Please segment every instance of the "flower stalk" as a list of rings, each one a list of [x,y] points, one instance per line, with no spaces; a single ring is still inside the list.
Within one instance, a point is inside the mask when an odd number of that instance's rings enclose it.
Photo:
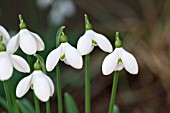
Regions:
[[[12,113],[12,105],[9,92],[8,81],[5,81],[3,82],[5,91],[6,97],[8,108],[8,112],[11,113]]]
[[[33,92],[34,101],[36,113],[40,113],[40,110],[39,101],[34,93]]]
[[[115,102],[116,93],[118,81],[119,72],[117,71],[114,72],[113,83],[111,96],[109,109],[108,113],[114,113],[113,110]]]
[[[89,54],[85,56],[85,113],[90,113],[90,70],[89,72],[90,65],[89,67],[90,61],[90,55]]]

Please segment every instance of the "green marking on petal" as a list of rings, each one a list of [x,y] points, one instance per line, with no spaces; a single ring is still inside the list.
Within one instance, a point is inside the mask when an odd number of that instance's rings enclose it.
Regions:
[[[92,39],[92,44],[93,46],[97,46],[97,42],[96,41]]]
[[[63,62],[65,58],[65,54],[64,54],[60,57],[60,58]]]
[[[121,64],[122,63],[122,59],[120,57],[118,60],[118,64]]]

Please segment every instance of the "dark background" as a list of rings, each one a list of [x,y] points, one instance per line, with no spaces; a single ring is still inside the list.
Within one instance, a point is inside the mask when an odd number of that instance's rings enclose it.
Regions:
[[[137,59],[139,66],[139,75],[130,75],[127,71],[123,70],[120,73],[116,100],[116,104],[120,107],[120,113],[170,113],[170,43],[170,0],[71,0],[54,0],[48,5],[42,6],[45,0],[34,0],[0,0],[0,25],[2,25],[9,31],[11,36],[13,36],[18,32],[19,28],[18,26],[19,22],[18,15],[21,13],[29,29],[39,34],[44,41],[46,46],[46,50],[42,52],[38,52],[38,54],[42,55],[45,59],[50,51],[55,48],[55,35],[59,27],[63,25],[66,25],[65,33],[68,37],[69,43],[75,47],[79,38],[84,32],[84,14],[88,14],[90,20],[95,31],[104,34],[112,43],[114,46],[114,36],[116,31],[120,31],[124,49],[132,53]],[[96,47],[90,55],[91,89],[91,108],[92,113],[106,113],[108,109],[112,85],[113,74],[106,76],[102,75],[101,66],[104,59],[107,54]],[[62,92],[69,92],[75,100],[80,113],[84,113],[84,67],[80,70],[76,70],[60,62],[61,66],[62,88]],[[21,74],[16,71],[15,70],[14,75],[11,80],[15,90],[17,84],[26,74]],[[51,103],[51,113],[57,113],[57,105],[56,90],[54,96],[50,99]],[[32,90],[25,96],[22,98],[26,99],[33,104]],[[5,99],[2,81],[0,84],[0,100]],[[48,74],[56,84],[56,79],[55,72],[49,72]],[[41,112],[45,113],[45,103],[41,103]],[[19,49],[16,53],[26,58],[24,54]],[[4,107],[0,105],[0,112],[5,111]],[[19,103],[23,99],[18,99]]]

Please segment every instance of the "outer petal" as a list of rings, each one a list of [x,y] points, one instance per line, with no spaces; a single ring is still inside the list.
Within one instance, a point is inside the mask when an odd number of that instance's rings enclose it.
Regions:
[[[91,30],[87,30],[89,31],[86,31],[84,35],[81,37],[80,38],[78,41],[77,46],[78,51],[82,54],[80,55],[85,55],[90,53],[93,49],[91,48],[93,48],[92,41],[92,37],[90,37],[94,35],[92,34]]]
[[[16,95],[19,99],[20,98],[25,95],[28,91],[32,84],[32,82],[33,74],[30,75],[22,79],[18,84],[16,90]]]
[[[52,52],[51,51],[47,57],[46,64],[47,71],[52,71],[57,64],[59,60],[62,53],[61,48],[61,44],[56,50],[55,48]]]
[[[138,65],[136,60],[134,56],[128,52],[126,51],[122,48],[122,54],[121,58],[124,66],[127,71],[132,74],[137,74],[138,72]]]
[[[50,97],[51,96],[54,94],[54,89],[55,91],[54,85],[50,77],[49,76],[45,76],[49,83],[50,85],[51,93]]]
[[[32,32],[33,35],[36,41],[37,45],[37,51],[41,51],[45,49],[45,46],[43,41],[40,37],[40,36],[35,33]]]
[[[30,68],[28,64],[25,59],[24,59],[21,57],[17,55],[10,55],[10,58],[15,69],[16,69],[21,72],[25,72],[29,73],[30,72]]]
[[[32,55],[36,53],[37,48],[36,39],[35,41],[34,37],[29,30],[25,29],[21,30],[20,31],[20,46],[24,53],[29,54],[27,55]]]
[[[19,33],[17,34],[10,39],[7,45],[7,52],[10,53],[15,53],[17,50],[19,46]]]
[[[6,45],[10,39],[10,35],[9,34],[4,27],[0,25],[0,33],[3,37],[3,41],[5,44]]]
[[[0,79],[1,81],[8,80],[12,75],[13,71],[13,67],[11,61],[10,62],[9,57],[7,53],[5,52],[0,52]]]
[[[51,91],[49,82],[46,78],[45,76],[47,76],[43,73],[41,72],[43,71],[34,71],[34,77],[33,86],[34,92],[38,99],[44,102],[48,101],[51,95]]]
[[[111,53],[113,50],[112,46],[110,42],[104,35],[97,33],[93,31],[94,33],[94,38],[97,43],[97,44],[103,51]]]
[[[68,63],[69,64],[73,67],[77,69],[81,69],[83,65],[83,62],[82,57],[79,51],[73,47],[68,43],[66,50],[65,56],[66,58],[66,60]]]
[[[118,59],[119,58],[117,52],[117,50],[114,50],[112,53],[105,57],[105,58],[102,65],[102,71],[104,75],[108,75],[112,73],[116,68],[117,67]]]

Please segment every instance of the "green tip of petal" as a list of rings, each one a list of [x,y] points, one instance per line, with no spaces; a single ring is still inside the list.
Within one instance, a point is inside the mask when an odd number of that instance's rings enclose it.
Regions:
[[[115,47],[118,48],[122,47],[122,40],[121,42],[119,32],[116,32],[116,34],[115,38],[116,36]]]
[[[6,45],[1,41],[3,41],[3,37],[4,36],[0,35],[0,52],[5,51],[6,51]]]
[[[60,42],[63,43],[67,42],[68,40],[67,36],[63,33],[65,32],[62,32],[62,34],[60,38]]]
[[[83,15],[85,16],[85,29],[88,30],[92,30],[92,25],[89,21],[87,14]]]
[[[26,25],[21,14],[19,16],[20,23],[19,26],[21,30],[24,29],[26,29],[27,26]]]

